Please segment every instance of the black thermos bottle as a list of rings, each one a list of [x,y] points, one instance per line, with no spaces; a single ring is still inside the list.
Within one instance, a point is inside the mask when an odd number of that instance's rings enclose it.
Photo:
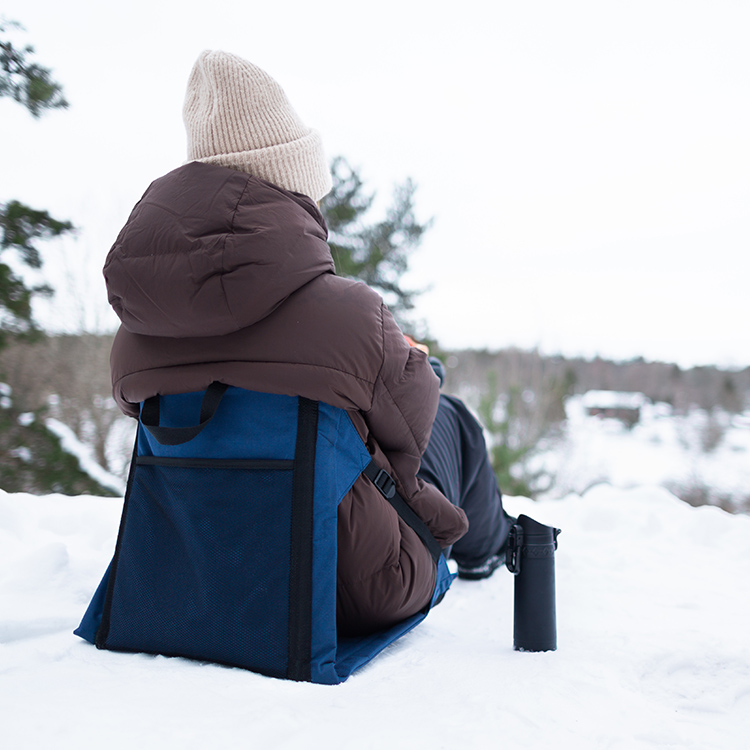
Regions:
[[[511,529],[507,547],[506,562],[508,569],[515,575],[514,596],[514,650],[533,652],[555,650],[557,646],[556,616],[555,575],[554,555],[560,529],[543,525],[522,514]]]

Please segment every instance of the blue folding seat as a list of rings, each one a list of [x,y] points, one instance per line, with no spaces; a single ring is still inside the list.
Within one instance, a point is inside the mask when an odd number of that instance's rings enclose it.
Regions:
[[[439,546],[423,523],[397,493],[392,479],[374,463],[345,410],[302,398],[253,392],[215,382],[204,392],[154,397],[143,403],[115,554],[75,634],[105,649],[179,656],[240,667],[274,677],[330,684],[340,683],[392,642],[416,626],[447,590],[453,580]],[[437,565],[437,582],[431,603],[424,610],[385,631],[360,638],[338,638],[336,620],[337,506],[363,472],[426,543]]]

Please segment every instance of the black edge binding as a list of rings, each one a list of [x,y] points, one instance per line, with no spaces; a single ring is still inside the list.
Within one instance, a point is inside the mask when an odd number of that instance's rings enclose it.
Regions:
[[[317,430],[318,426],[318,403],[299,396],[297,434],[294,465],[292,502],[290,572],[288,634],[288,666],[287,677],[292,680],[311,681],[312,595],[313,541],[313,504]]]
[[[95,635],[95,644],[97,648],[102,649],[106,648],[106,642],[109,636],[112,601],[119,558],[129,502],[134,480],[138,446],[139,425],[136,435],[128,476],[124,501],[115,549],[111,565],[101,620]]]
[[[136,460],[137,465],[163,466],[168,467],[189,468],[225,469],[260,471],[292,471],[295,463],[291,460],[277,459],[241,459],[193,458],[150,456],[139,456]]]

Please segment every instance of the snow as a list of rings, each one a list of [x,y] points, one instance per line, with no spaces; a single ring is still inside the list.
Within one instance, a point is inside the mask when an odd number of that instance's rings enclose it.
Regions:
[[[13,457],[18,458],[25,463],[30,464],[33,460],[33,455],[30,449],[24,446],[20,446],[9,451],[9,455]]]
[[[587,415],[585,396],[573,396],[566,401],[566,423],[563,437],[534,459],[531,469],[542,468],[556,476],[555,484],[545,496],[552,499],[574,492],[580,494],[600,482],[623,488],[645,485],[660,485],[679,492],[704,492],[713,505],[722,502],[736,509],[750,509],[750,413],[731,415],[717,408],[712,414],[696,407],[685,414],[678,414],[666,403],[644,403],[641,409],[639,422],[630,428],[617,419],[604,419]]]
[[[30,426],[35,420],[35,415],[31,412],[26,412],[19,415],[17,419],[19,425],[26,427]]]
[[[141,748],[456,748],[660,748],[745,750],[750,736],[750,599],[746,594],[750,571],[750,516],[728,514],[714,507],[692,508],[661,488],[644,486],[628,489],[600,485],[583,494],[535,503],[523,498],[506,498],[507,509],[563,528],[557,555],[558,651],[537,655],[512,650],[513,578],[504,569],[482,582],[458,582],[425,622],[341,685],[335,687],[286,682],[235,669],[177,659],[100,651],[72,634],[114,550],[121,499],[0,494],[0,722],[4,748]]]
[[[91,477],[103,487],[119,494],[124,494],[126,484],[122,479],[107,471],[101,466],[97,462],[90,447],[81,442],[72,429],[62,422],[53,418],[46,418],[44,423],[48,430],[58,437],[64,451],[72,455],[77,459],[80,469]],[[12,404],[12,389],[8,384],[0,382],[0,408],[10,408]],[[26,463],[30,463],[34,459],[31,451],[26,447],[21,446],[9,451],[10,455],[19,459]],[[26,428],[35,421],[36,417],[33,412],[24,412],[17,416],[18,424]],[[48,400],[51,406],[59,403],[59,396],[53,394]]]
[[[633,392],[623,392],[600,390],[591,390],[584,394],[582,398],[583,405],[588,408],[618,409],[640,409],[647,401],[646,397],[641,393]]]
[[[46,427],[59,438],[64,450],[77,458],[80,468],[103,487],[110,489],[114,492],[122,494],[125,490],[125,481],[109,473],[98,464],[92,454],[91,449],[80,441],[71,428],[54,418],[46,418],[45,423]]]

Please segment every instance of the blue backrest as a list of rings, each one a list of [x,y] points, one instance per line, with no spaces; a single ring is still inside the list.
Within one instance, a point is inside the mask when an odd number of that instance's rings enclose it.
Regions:
[[[370,462],[370,455],[345,411],[323,403],[223,386],[214,411],[195,435],[175,445],[163,444],[163,435],[196,425],[208,395],[202,392],[159,397],[148,420],[143,409],[115,555],[76,633],[102,648],[181,656],[247,668],[270,676],[331,684],[337,683],[423,619],[424,611],[384,632],[363,638],[338,638],[336,630],[337,506]],[[434,602],[445,592],[452,579],[441,556]]]

